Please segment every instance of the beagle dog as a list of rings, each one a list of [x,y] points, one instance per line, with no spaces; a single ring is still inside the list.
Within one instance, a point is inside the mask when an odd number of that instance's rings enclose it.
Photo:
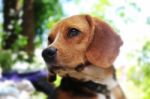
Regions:
[[[42,55],[47,65],[49,72],[49,81],[54,81],[56,77],[56,74],[61,75],[62,79],[60,86],[57,88],[50,99],[125,99],[125,96],[116,79],[115,74],[115,70],[112,64],[115,60],[118,55],[120,47],[123,43],[120,37],[108,24],[103,21],[89,15],[76,15],[65,19],[57,23],[53,28],[51,32],[48,37],[48,47],[42,51]]]

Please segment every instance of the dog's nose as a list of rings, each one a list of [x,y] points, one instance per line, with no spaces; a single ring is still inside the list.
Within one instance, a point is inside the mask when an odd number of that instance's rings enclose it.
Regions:
[[[56,55],[57,49],[53,47],[49,47],[51,48],[47,48],[43,50],[42,55],[42,56],[46,62],[53,61],[54,60]]]

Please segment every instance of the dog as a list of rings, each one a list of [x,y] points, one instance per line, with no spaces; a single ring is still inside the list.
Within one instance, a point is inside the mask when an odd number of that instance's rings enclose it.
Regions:
[[[56,79],[56,74],[60,75],[62,78],[60,86],[54,91],[52,99],[125,99],[125,96],[115,76],[115,70],[113,64],[115,60],[119,53],[120,48],[123,43],[119,35],[105,22],[97,18],[93,17],[89,15],[74,15],[59,22],[52,28],[51,32],[48,37],[48,47],[42,51],[42,56],[46,63],[49,71],[49,81],[52,82]]]

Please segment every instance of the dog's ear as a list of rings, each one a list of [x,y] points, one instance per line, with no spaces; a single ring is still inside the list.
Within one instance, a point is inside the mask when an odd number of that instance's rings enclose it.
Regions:
[[[113,63],[119,52],[119,49],[120,47],[123,43],[119,35],[117,35],[111,27],[106,23],[102,21],[95,18],[93,18],[94,23],[93,26],[94,24],[93,30],[94,28],[93,32],[93,36],[91,41],[90,39],[90,43],[87,49],[86,53],[86,57],[88,61],[97,66],[104,68],[110,67]]]
[[[89,27],[89,33],[87,39],[88,37],[88,40],[86,46],[89,46],[94,36],[95,27],[94,23],[95,25],[94,20],[90,15],[84,15],[85,18]]]

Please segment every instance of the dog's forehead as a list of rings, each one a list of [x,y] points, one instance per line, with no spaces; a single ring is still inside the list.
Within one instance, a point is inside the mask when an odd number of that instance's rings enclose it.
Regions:
[[[51,33],[49,34],[52,35],[55,37],[58,33],[63,31],[64,29],[69,28],[76,28],[82,31],[86,31],[85,30],[87,31],[89,28],[88,22],[86,21],[86,17],[83,15],[79,15],[81,16],[73,16],[60,21],[55,25],[54,26],[52,29]]]
[[[83,26],[87,26],[86,22],[87,24],[85,17],[86,16],[74,16],[67,18],[61,22],[63,26],[64,25],[66,24],[67,25],[74,25]],[[82,27],[81,26],[81,28],[82,28]]]

